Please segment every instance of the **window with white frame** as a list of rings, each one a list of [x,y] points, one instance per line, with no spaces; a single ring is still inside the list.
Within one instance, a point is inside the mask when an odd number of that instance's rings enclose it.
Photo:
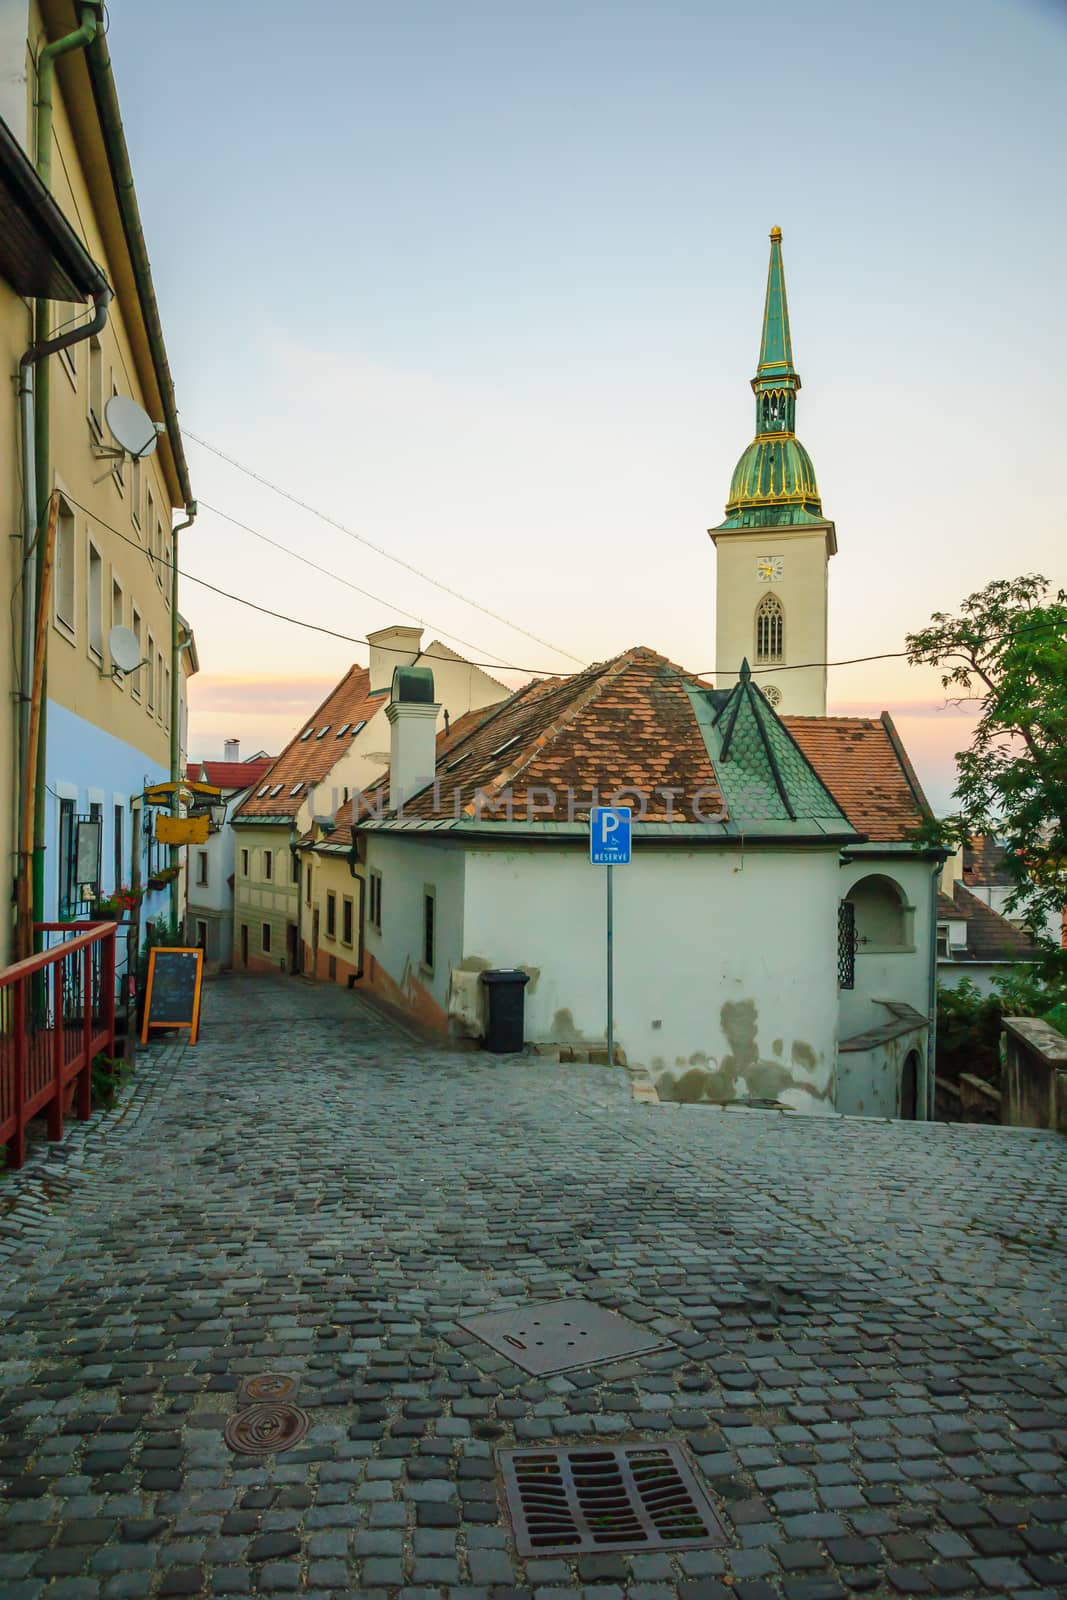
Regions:
[[[76,630],[76,570],[75,525],[74,515],[65,501],[60,500],[57,516],[55,556],[55,590],[54,609],[56,622],[72,636]]]
[[[132,609],[131,625],[137,644],[139,661],[143,661],[142,636],[143,628],[141,615],[135,605]],[[140,701],[142,697],[142,690],[141,686],[144,668],[140,668],[132,677],[132,695],[135,701]]]
[[[102,660],[103,650],[103,559],[90,538],[88,542],[87,567],[87,604],[88,646],[93,655]]]

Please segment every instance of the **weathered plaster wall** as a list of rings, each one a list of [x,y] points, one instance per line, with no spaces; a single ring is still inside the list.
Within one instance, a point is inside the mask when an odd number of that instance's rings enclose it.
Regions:
[[[775,1099],[802,1109],[831,1109],[837,1020],[836,929],[839,870],[835,851],[642,851],[637,843],[633,865],[615,870],[615,1038],[630,1062],[646,1065],[663,1097],[688,1100]],[[605,1039],[605,870],[591,866],[580,849],[472,850],[467,857],[464,957],[495,967],[524,967],[533,974],[526,991],[527,1039],[534,1042],[588,1042],[602,1046]]]
[[[431,842],[403,841],[380,835],[368,835],[365,876],[377,870],[382,876],[382,911],[380,932],[367,921],[365,928],[365,983],[389,1003],[411,1012],[423,1024],[446,1033],[451,971],[462,960],[464,920],[464,854],[457,848]],[[430,890],[435,896],[435,957],[432,972],[423,961],[424,896]]]
[[[921,1101],[925,1070],[926,1034],[922,1031],[901,1035],[869,1050],[840,1052],[838,1059],[837,1110],[845,1115],[896,1118],[902,1115],[902,1069],[912,1052],[918,1056],[916,1079],[918,1095],[917,1118],[924,1121],[924,1110]]]

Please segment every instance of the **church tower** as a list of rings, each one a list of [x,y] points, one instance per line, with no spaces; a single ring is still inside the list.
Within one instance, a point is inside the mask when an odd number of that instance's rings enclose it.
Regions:
[[[735,467],[724,522],[708,532],[716,547],[717,571],[716,640],[716,687],[725,689],[737,681],[742,659],[749,659],[755,681],[781,714],[826,715],[826,668],[822,665],[827,659],[828,559],[837,551],[834,523],[824,518],[812,461],[795,434],[796,402],[801,383],[793,363],[780,234],[777,226],[772,233],[759,365],[751,385],[756,399],[756,436]]]

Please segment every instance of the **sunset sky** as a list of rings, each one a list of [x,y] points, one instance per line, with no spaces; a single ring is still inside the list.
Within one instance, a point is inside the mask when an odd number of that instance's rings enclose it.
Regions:
[[[771,225],[782,226],[795,358],[803,380],[796,431],[811,453],[840,552],[831,565],[831,660],[901,649],[904,633],[993,578],[1037,570],[1067,582],[1063,508],[1063,85],[1067,77],[1067,7],[1055,3],[727,4],[603,0],[410,0],[391,6],[326,0],[311,13],[270,0],[166,6],[111,0],[109,39],[182,419],[189,431],[349,528],[349,534],[284,500],[189,437],[186,451],[202,514],[182,546],[184,571],[263,606],[350,636],[411,617],[516,685],[531,671],[564,671],[642,642],[697,672],[714,663],[714,552],[705,530],[721,519],[732,467],[753,433],[752,393]],[[274,751],[364,647],[268,618],[186,581],[181,605],[195,628],[202,669],[192,686],[192,755],[215,756],[227,736]],[[949,802],[952,752],[968,739],[968,717],[945,709],[936,674],[885,661],[831,671],[831,710],[892,713],[936,806]],[[257,532],[327,569],[321,574],[255,536]]]

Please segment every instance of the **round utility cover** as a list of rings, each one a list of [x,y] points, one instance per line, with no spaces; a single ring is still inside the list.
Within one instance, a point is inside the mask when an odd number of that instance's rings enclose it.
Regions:
[[[105,416],[109,429],[119,445],[132,456],[142,458],[152,454],[156,448],[157,438],[156,425],[143,409],[129,397],[116,394],[105,405]]]
[[[133,632],[124,626],[115,626],[110,631],[108,637],[108,648],[111,661],[114,667],[123,672],[134,671],[141,663],[141,653],[139,644]]]

